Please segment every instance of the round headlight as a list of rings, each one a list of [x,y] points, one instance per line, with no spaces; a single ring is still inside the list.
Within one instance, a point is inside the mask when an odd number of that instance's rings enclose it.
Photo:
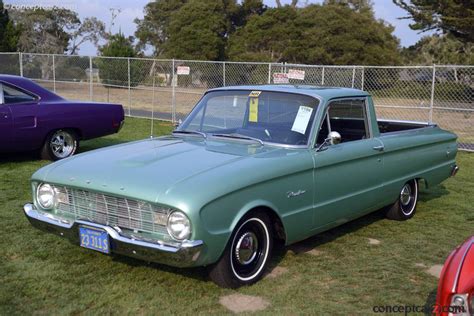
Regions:
[[[50,209],[54,206],[55,202],[55,194],[54,190],[52,186],[48,184],[42,184],[38,187],[37,192],[37,200],[40,206],[44,209]]]
[[[175,211],[169,215],[168,220],[167,228],[168,232],[171,236],[173,238],[177,240],[183,240],[189,238],[191,234],[191,225],[189,220],[185,214],[179,211]]]

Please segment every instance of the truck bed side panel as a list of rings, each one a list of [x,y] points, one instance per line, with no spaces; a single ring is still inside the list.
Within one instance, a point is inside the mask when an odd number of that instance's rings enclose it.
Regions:
[[[445,131],[436,126],[430,126],[425,128],[403,131],[396,133],[381,134],[380,139],[384,144],[385,148],[384,153],[384,164],[385,196],[387,203],[391,203],[396,200],[404,183],[411,179],[417,178],[425,180],[428,186],[433,186],[438,184],[450,176],[451,172],[455,165],[455,157],[457,152],[456,135],[452,133]]]

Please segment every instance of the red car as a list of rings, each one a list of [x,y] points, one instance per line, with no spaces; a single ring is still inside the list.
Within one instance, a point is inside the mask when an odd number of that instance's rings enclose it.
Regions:
[[[470,236],[462,245],[458,247],[450,254],[445,263],[442,270],[439,282],[436,301],[435,310],[436,315],[474,315],[474,236]]]

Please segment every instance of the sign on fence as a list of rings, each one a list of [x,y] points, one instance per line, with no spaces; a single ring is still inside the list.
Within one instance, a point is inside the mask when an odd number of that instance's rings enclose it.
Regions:
[[[177,75],[189,75],[190,73],[190,67],[188,66],[178,66],[177,69]]]
[[[273,73],[273,82],[276,83],[280,84],[283,83],[289,83],[288,73]]]
[[[288,73],[288,77],[289,79],[304,80],[305,78],[305,71],[301,70],[293,69],[289,69]]]

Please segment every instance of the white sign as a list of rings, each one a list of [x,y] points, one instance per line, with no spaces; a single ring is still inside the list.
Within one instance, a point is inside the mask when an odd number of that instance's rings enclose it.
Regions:
[[[186,66],[178,66],[177,69],[177,75],[189,75],[190,73],[190,67]]]
[[[288,73],[288,77],[289,79],[304,80],[305,76],[305,71],[301,70],[293,69],[289,69]]]
[[[303,134],[305,134],[313,109],[313,108],[305,106],[300,106],[296,116],[295,120],[291,129],[293,131]]]
[[[289,83],[288,74],[284,73],[274,73],[273,76],[273,82],[276,83]]]

